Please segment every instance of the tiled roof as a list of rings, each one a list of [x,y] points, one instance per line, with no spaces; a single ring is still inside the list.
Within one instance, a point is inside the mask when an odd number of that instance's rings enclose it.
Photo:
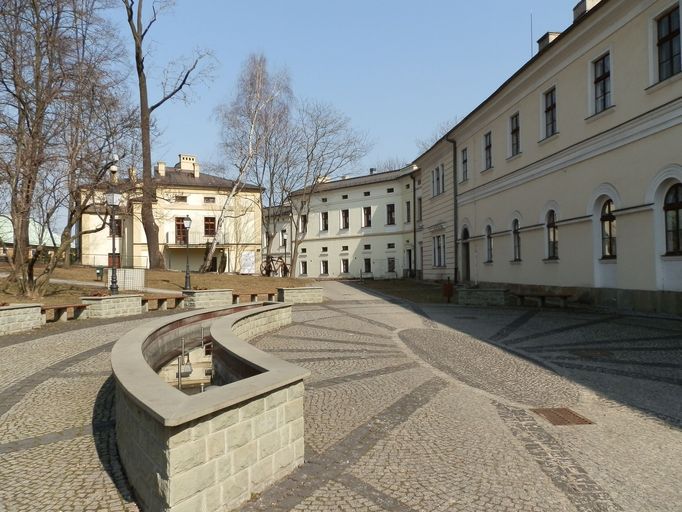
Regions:
[[[411,165],[402,169],[349,178],[320,183],[315,186],[315,193],[322,192],[344,188],[374,184],[393,180],[407,176],[414,172]],[[303,194],[308,188],[293,191],[292,196]]]

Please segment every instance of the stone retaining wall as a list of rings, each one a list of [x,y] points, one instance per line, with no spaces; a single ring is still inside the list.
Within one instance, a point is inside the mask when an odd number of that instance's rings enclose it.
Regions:
[[[123,466],[143,510],[185,511],[200,512],[232,510],[304,462],[303,379],[309,372],[256,349],[242,340],[291,323],[291,307],[287,305],[256,305],[184,313],[156,320],[127,334],[118,341],[112,353],[112,365],[117,381],[116,406],[116,426],[118,446]],[[148,365],[143,354],[144,347],[159,349],[155,337],[167,338],[177,328],[181,331],[212,321],[210,332],[214,340],[214,374],[217,370],[216,363],[230,358],[249,368],[251,377],[211,388],[204,393],[188,396],[163,382]]]
[[[13,305],[0,307],[0,335],[9,334],[38,328],[42,326],[41,305],[25,304],[17,304]]]
[[[183,295],[185,296],[184,307],[190,309],[199,309],[212,308],[224,306],[228,306],[233,304],[233,290],[229,289],[212,289],[210,290],[183,290]]]
[[[278,302],[284,302],[297,304],[298,303],[319,303],[323,302],[323,291],[321,287],[302,287],[298,288],[277,288],[278,293],[277,298]]]
[[[499,306],[508,304],[508,290],[504,289],[480,288],[457,288],[457,303],[461,305],[488,306]]]
[[[142,311],[142,295],[114,295],[116,296],[92,297],[81,297],[81,302],[88,305],[88,318],[109,318],[126,316],[139,315]]]

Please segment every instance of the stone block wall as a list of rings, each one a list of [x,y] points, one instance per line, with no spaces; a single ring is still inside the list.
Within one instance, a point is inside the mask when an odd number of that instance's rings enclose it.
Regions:
[[[229,289],[213,289],[211,290],[183,290],[184,300],[184,307],[191,309],[201,309],[225,306],[229,306],[233,304],[233,290]]]
[[[457,302],[461,305],[486,306],[500,306],[508,304],[508,290],[504,289],[480,288],[457,288]]]
[[[208,512],[233,509],[303,463],[304,450],[303,383],[299,381],[288,386],[278,389],[177,427],[164,426],[130,398],[121,386],[117,384],[116,405],[117,435],[120,455],[129,480],[134,483],[136,494],[144,510],[165,510],[175,512]]]
[[[0,335],[8,334],[25,331],[41,327],[42,323],[41,306],[30,304],[16,304],[14,305],[0,307]]]
[[[319,303],[323,302],[323,292],[321,287],[303,287],[299,288],[278,288],[277,301],[297,304],[300,303]]]
[[[291,323],[291,307],[274,310],[259,313],[253,316],[246,317],[233,324],[232,331],[239,338],[245,341],[252,339],[264,333],[279,329]]]
[[[88,318],[108,318],[137,315],[142,312],[142,295],[114,295],[116,296],[96,297],[81,297],[81,301],[85,304],[88,304]]]

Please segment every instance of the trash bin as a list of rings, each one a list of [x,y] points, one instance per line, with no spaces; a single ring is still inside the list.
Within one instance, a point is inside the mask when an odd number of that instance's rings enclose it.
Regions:
[[[98,281],[102,281],[103,279],[103,273],[104,267],[100,266],[99,266],[97,267],[96,268],[96,280]]]

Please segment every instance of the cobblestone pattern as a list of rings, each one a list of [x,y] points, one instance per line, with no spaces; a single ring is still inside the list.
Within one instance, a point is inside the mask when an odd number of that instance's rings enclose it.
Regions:
[[[140,295],[117,295],[119,296],[101,297],[81,297],[81,302],[88,305],[88,318],[98,319],[130,316],[139,315],[142,310],[142,301]]]
[[[39,305],[32,306],[20,305],[12,305],[0,307],[0,336],[34,329],[41,327],[42,321],[41,311]]]

